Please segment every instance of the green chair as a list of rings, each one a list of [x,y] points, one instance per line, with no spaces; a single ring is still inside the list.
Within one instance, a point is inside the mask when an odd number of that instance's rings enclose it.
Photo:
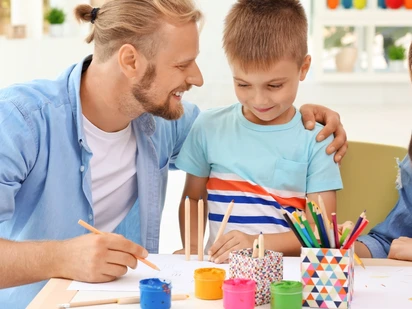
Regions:
[[[339,222],[342,223],[347,220],[355,222],[363,210],[367,210],[366,215],[369,223],[362,234],[366,234],[372,228],[377,224],[383,221],[396,203],[398,198],[398,194],[395,183],[398,172],[398,167],[396,162],[396,158],[403,159],[407,152],[407,149],[400,147],[387,145],[350,141],[348,151],[341,164],[341,173],[344,189],[337,192],[337,217]]]

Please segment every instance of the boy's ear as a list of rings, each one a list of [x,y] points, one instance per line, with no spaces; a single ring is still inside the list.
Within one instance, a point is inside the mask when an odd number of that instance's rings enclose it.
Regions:
[[[311,63],[311,57],[310,55],[306,55],[303,61],[303,63],[300,69],[300,81],[303,81],[305,79],[310,67]]]

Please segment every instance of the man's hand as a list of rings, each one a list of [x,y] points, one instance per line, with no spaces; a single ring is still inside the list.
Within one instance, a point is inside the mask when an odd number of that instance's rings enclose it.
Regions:
[[[412,261],[412,238],[404,237],[400,237],[400,238],[393,240],[390,249],[388,256],[388,258],[392,259],[403,260]]]
[[[348,146],[346,133],[340,120],[339,114],[330,109],[323,106],[312,104],[306,104],[301,106],[300,111],[302,115],[302,120],[306,129],[311,130],[315,127],[315,122],[325,125],[323,129],[319,132],[316,139],[319,142],[323,140],[330,135],[333,134],[336,136],[332,143],[328,146],[326,151],[329,155],[336,151],[334,158],[335,162],[339,163],[344,156],[347,150]]]
[[[120,235],[111,233],[106,233],[101,235],[93,234],[88,234],[65,241],[61,242],[58,248],[61,258],[61,265],[62,277],[87,282],[104,282],[111,281],[125,274],[130,266],[134,270],[137,266],[137,257],[145,258],[149,253],[142,247]]]
[[[248,248],[252,248],[254,240],[259,236],[255,235],[251,235],[243,233],[239,231],[231,231],[226,234],[220,237],[212,246],[209,250],[208,255],[210,256],[210,260],[215,263],[219,264],[225,262],[229,257],[229,253],[235,250],[243,249]]]

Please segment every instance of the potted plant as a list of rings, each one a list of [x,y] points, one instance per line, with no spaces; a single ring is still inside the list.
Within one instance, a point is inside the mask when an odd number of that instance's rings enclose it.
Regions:
[[[63,34],[63,24],[65,21],[66,15],[63,10],[62,10],[58,8],[51,8],[46,15],[46,19],[49,23],[50,24],[49,29],[50,36],[55,37],[61,37]]]
[[[401,45],[392,45],[388,47],[388,49],[389,67],[391,71],[398,72],[404,70],[404,60],[406,59],[405,48]]]

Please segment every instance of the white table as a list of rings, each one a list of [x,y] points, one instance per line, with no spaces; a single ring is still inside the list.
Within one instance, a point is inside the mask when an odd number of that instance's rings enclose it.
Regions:
[[[112,298],[134,296],[139,294],[135,292],[79,291],[71,291],[66,289],[71,284],[71,280],[57,279],[51,279],[30,304],[27,309],[56,309],[57,304],[66,303],[73,301],[81,301]],[[399,309],[408,308],[412,308],[412,286],[405,283],[398,286],[402,293],[402,299],[395,297],[391,300],[391,293],[381,293],[371,287],[357,285],[356,276],[356,272],[365,271],[356,265],[355,272],[355,289],[354,300],[352,304],[352,309],[366,309],[366,307],[356,305],[357,299],[364,301],[366,297],[371,302],[369,308],[380,309],[394,308]],[[189,299],[184,301],[175,301],[172,305],[172,309],[200,309],[223,308],[222,301],[204,301],[197,299],[191,294]],[[412,266],[412,262],[407,262],[384,259],[363,259],[365,266],[383,266],[381,267],[393,266],[397,267]],[[139,304],[127,305],[110,304],[112,305],[103,305],[83,308],[104,309],[133,309],[140,308]],[[265,309],[269,309],[270,305],[264,305],[257,308]],[[406,293],[410,293],[411,300],[406,299],[403,294],[410,295]],[[396,302],[401,301],[403,305],[401,307]],[[286,258],[284,259],[295,259],[297,258]],[[284,278],[287,279],[297,279],[295,278]],[[381,291],[385,291],[384,286]],[[293,273],[297,273],[294,269]]]

